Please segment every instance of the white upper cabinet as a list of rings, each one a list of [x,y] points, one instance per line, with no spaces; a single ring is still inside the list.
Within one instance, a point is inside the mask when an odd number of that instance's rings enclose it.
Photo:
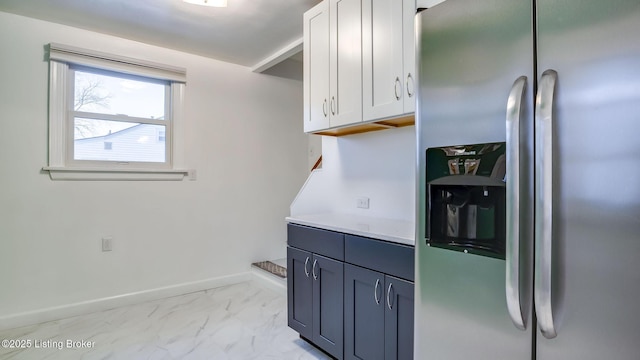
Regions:
[[[325,0],[304,14],[304,70],[303,74],[304,86],[304,132],[311,132],[350,124],[362,121],[362,49],[361,9],[360,0]]]
[[[304,14],[304,131],[328,135],[334,135],[370,131],[386,128],[413,125],[413,117],[405,115],[415,111],[415,87],[414,20],[417,0],[325,0]]]
[[[362,40],[361,0],[329,0],[330,36],[330,45],[329,49],[330,59],[330,98],[329,102],[330,112],[330,126],[335,127],[362,121],[362,50],[361,46]]]
[[[417,8],[415,0],[403,0],[403,61],[404,89],[403,100],[404,104],[403,109],[403,113],[411,113],[415,112],[416,102],[415,94],[417,85],[416,82],[416,74],[415,31],[415,17]]]
[[[304,53],[303,66],[304,128],[305,133],[330,128],[329,111],[329,78],[329,38],[330,34],[329,27],[329,7],[326,1],[319,4],[305,13],[303,18],[304,40],[303,49]]]
[[[403,33],[402,20],[402,1],[394,0],[362,0],[363,22],[363,119],[367,121],[391,116],[402,113],[403,105],[403,68],[402,37]]]
[[[415,89],[414,18],[416,9],[415,0],[362,0],[363,34],[363,120],[366,121],[392,117],[415,111],[414,97]]]

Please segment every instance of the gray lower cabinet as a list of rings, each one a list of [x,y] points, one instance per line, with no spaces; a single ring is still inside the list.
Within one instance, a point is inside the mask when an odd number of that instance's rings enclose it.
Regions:
[[[385,325],[384,274],[348,264],[345,267],[345,359],[384,359],[385,349]]]
[[[287,295],[288,315],[288,325],[299,333],[304,338],[312,339],[313,303],[313,279],[311,278],[310,267],[313,258],[310,252],[300,250],[292,247],[287,247],[287,273],[288,291]]]
[[[402,279],[357,266],[345,264],[345,359],[379,360],[404,359],[413,359],[413,347],[414,283]]]
[[[414,247],[351,235],[345,235],[345,359],[373,360],[378,359],[391,360],[402,359],[413,359],[414,301]]]
[[[313,286],[313,334],[312,339],[315,344],[330,354],[338,358],[342,358],[343,354],[344,339],[343,332],[343,317],[344,279],[343,263],[318,255],[314,255],[315,272]]]
[[[385,277],[385,284],[387,304],[385,311],[385,359],[388,360],[396,359],[401,360],[413,360],[414,331],[414,283],[387,275]]]
[[[343,349],[343,318],[344,278],[343,263],[326,257],[288,246],[288,281],[288,325],[302,336],[333,356],[342,359]]]
[[[287,262],[288,308],[288,325],[299,333],[302,337],[311,342],[329,354],[339,359],[343,359],[344,333],[343,309],[344,303],[344,265],[343,261],[344,249],[343,241],[344,235],[339,233],[293,225],[289,225],[288,234]]]
[[[288,261],[288,324],[304,338],[338,359],[361,359],[365,360],[384,359],[413,359],[413,341],[414,293],[413,274],[414,264],[413,247],[298,225],[288,224]]]

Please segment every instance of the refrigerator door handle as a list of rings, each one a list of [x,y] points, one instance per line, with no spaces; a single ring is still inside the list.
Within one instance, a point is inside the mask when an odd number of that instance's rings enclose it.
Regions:
[[[553,132],[554,120],[553,116],[554,100],[557,78],[557,73],[553,70],[545,70],[540,79],[538,93],[536,97],[535,114],[535,144],[536,148],[535,155],[536,172],[535,179],[535,265],[534,296],[537,319],[542,335],[546,338],[551,339],[557,336],[552,311],[552,254],[553,234],[552,230],[553,212]]]
[[[506,181],[506,254],[505,258],[506,268],[505,287],[508,312],[515,326],[521,330],[526,330],[526,322],[522,311],[520,297],[520,208],[521,190],[520,167],[520,124],[527,80],[526,76],[521,76],[514,82],[507,101],[506,124]]]

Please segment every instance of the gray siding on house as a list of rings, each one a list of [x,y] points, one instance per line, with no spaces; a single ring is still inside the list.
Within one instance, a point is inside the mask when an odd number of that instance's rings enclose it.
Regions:
[[[145,124],[141,124],[110,134],[103,136],[75,140],[74,145],[74,160],[82,160],[117,161],[156,162],[165,162],[166,156],[165,126]]]

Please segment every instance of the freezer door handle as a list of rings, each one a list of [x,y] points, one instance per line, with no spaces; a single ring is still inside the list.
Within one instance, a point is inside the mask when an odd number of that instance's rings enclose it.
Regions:
[[[506,274],[505,283],[507,306],[510,316],[515,326],[521,330],[526,330],[526,322],[522,311],[520,295],[520,202],[521,198],[520,157],[520,123],[522,115],[527,78],[522,75],[514,82],[507,101],[506,124],[506,168],[507,172],[506,191]]]
[[[555,70],[546,70],[542,75],[539,82],[535,108],[535,144],[536,148],[535,157],[536,170],[535,181],[535,268],[534,291],[535,308],[539,326],[542,334],[545,338],[552,339],[557,335],[554,323],[552,307],[552,269],[553,219],[553,159],[554,95],[558,76]]]

